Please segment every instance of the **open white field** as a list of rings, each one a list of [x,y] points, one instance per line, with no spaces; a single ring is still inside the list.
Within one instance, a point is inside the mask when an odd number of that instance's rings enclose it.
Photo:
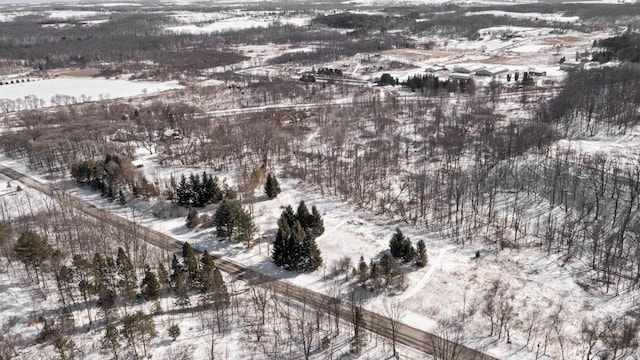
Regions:
[[[53,79],[37,79],[27,82],[22,82],[0,86],[0,99],[14,102],[18,108],[36,108],[60,105],[65,105],[85,102],[121,98],[144,94],[151,94],[183,87],[175,81],[163,82],[132,81],[119,79],[58,77]]]

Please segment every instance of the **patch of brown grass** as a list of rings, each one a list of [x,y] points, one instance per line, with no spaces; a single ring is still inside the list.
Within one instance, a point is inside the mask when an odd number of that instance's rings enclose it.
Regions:
[[[582,37],[570,35],[566,35],[568,36],[561,36],[553,38],[547,38],[543,40],[544,45],[545,44],[551,45],[560,44],[574,44],[580,42],[584,40]]]
[[[56,72],[55,75],[62,76],[85,77],[95,77],[100,75],[100,70],[95,68],[87,68],[83,69],[63,69]]]

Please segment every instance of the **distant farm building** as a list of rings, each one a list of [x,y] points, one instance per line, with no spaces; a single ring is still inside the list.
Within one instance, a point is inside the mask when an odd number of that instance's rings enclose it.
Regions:
[[[449,79],[454,80],[468,80],[472,78],[472,75],[467,73],[459,73],[455,72],[457,73],[452,73],[449,75]]]
[[[434,65],[429,65],[425,68],[425,72],[428,72],[432,73],[440,71],[446,70],[446,66],[438,64],[432,64]]]
[[[453,68],[454,73],[473,74],[480,70],[485,69],[485,66],[475,64],[477,65],[458,65],[454,66],[454,70]]]
[[[596,69],[601,68],[600,63],[596,62],[588,62],[584,64],[584,68],[585,70]]]
[[[534,68],[529,68],[528,71],[529,74],[535,76],[545,76],[547,75],[546,71],[537,70]]]
[[[583,68],[584,67],[584,63],[577,61],[564,61],[564,62],[560,64],[560,70],[568,71],[579,70]]]
[[[492,76],[490,77],[496,76],[503,73],[505,73],[509,70],[505,67],[499,66],[493,66],[495,67],[491,67],[482,69],[476,71],[475,74],[479,76]]]

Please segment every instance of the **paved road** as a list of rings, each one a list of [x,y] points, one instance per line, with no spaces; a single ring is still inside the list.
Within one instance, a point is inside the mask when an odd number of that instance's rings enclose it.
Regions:
[[[183,243],[174,238],[143,226],[138,226],[126,219],[96,207],[79,198],[63,192],[26,175],[0,164],[0,173],[10,178],[50,196],[58,198],[80,211],[124,231],[136,231],[144,240],[153,245],[170,252],[180,251]],[[336,301],[336,299],[299,286],[293,285],[235,262],[216,257],[216,264],[222,271],[236,276],[252,284],[266,284],[275,292],[292,300],[317,308],[323,308],[332,313],[338,313],[342,320],[351,322],[352,316],[352,306],[346,302]],[[397,327],[397,343],[411,347],[432,355],[441,352],[443,348],[449,349],[449,355],[443,358],[449,360],[492,360],[497,359],[477,351],[452,342],[416,328],[399,323]],[[363,313],[364,329],[391,339],[392,321],[386,317],[364,309]]]

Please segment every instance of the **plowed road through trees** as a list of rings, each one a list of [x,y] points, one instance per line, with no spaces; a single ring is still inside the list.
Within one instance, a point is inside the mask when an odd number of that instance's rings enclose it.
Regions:
[[[153,245],[170,252],[181,251],[182,243],[175,238],[132,222],[126,219],[98,208],[77,197],[62,192],[33,178],[0,164],[0,173],[25,185],[64,202],[70,206],[88,215],[126,232],[136,232],[143,240]],[[285,282],[242,265],[235,262],[216,257],[216,264],[221,270],[253,284],[263,284],[282,296],[315,308],[326,309],[327,313],[338,314],[342,320],[348,322],[352,322],[352,307],[349,303],[338,301],[334,298],[294,285]],[[397,327],[396,342],[433,355],[447,350],[448,355],[437,357],[445,359],[456,359],[491,360],[495,358],[410,326],[399,323]],[[369,331],[391,339],[392,335],[392,320],[374,312],[363,310],[364,328]]]

